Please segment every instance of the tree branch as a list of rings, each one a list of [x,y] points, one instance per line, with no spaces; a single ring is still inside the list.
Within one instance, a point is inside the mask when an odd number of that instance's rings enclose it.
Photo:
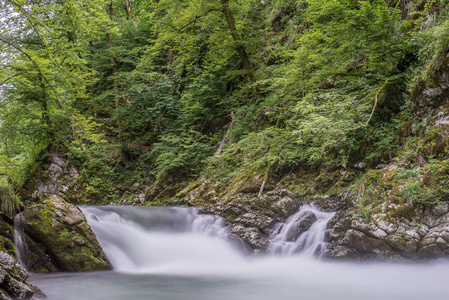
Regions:
[[[20,76],[28,72],[26,71],[24,72],[18,73],[11,76],[1,82],[0,81],[0,86],[1,86],[10,80],[18,76]]]
[[[388,80],[386,80],[383,86],[376,92],[375,99],[375,103],[370,116],[366,124],[365,123],[365,127],[366,125],[367,127],[372,118],[378,103],[378,96],[380,93],[386,86],[388,82]]]
[[[49,86],[55,95],[58,100],[60,98],[59,95],[53,86],[48,79],[42,72],[39,66],[33,59],[30,55],[23,50],[16,46],[10,42],[6,40],[5,40],[1,37],[0,36],[0,41],[6,44],[15,49],[27,57],[32,63],[36,68],[36,69],[38,72]],[[62,106],[60,102],[58,101],[60,108],[62,108]]]
[[[225,135],[220,144],[219,147],[216,152],[215,155],[219,155],[221,152],[228,137],[231,130],[232,130],[235,118],[234,116],[234,112],[231,112],[231,116],[232,120]]]
[[[210,12],[214,11],[223,12],[223,10],[215,8],[214,8],[207,10],[204,14],[197,16],[195,16],[195,18],[180,28],[177,32],[177,34],[181,33],[183,30],[189,26],[194,23],[199,19],[205,16],[207,16]]]

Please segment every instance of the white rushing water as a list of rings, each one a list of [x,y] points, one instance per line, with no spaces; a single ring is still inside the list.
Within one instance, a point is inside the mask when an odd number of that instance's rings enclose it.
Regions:
[[[274,231],[270,238],[271,243],[269,251],[270,253],[280,255],[286,255],[301,254],[309,256],[319,255],[325,250],[327,245],[324,241],[327,224],[335,213],[333,212],[323,212],[312,206],[308,205],[303,205],[297,213],[289,217],[284,223],[280,223],[275,226]]]
[[[323,241],[326,224],[332,213],[324,213],[310,206],[306,206],[284,223],[276,225],[275,232],[271,237],[271,255],[256,257],[247,257],[230,241],[223,219],[216,216],[200,214],[195,208],[86,207],[82,209],[114,267],[114,271],[108,272],[54,274],[32,274],[30,280],[37,285],[49,296],[49,300],[209,300],[329,300],[404,300],[449,299],[449,286],[446,281],[449,276],[449,263],[445,261],[415,264],[369,263],[362,264],[323,261],[316,258],[324,246]]]
[[[120,272],[135,273],[151,273],[174,272],[178,273],[195,271],[199,272],[216,271],[217,266],[223,268],[240,263],[244,263],[246,259],[242,255],[237,247],[231,243],[225,223],[221,217],[205,214],[200,214],[196,208],[176,208],[150,207],[146,208],[132,207],[83,207],[81,208],[115,270]],[[325,250],[324,236],[327,223],[334,213],[323,212],[309,205],[305,205],[284,223],[277,224],[274,232],[270,237],[271,245],[269,253],[287,255],[300,254],[311,256],[318,255]]]
[[[25,237],[23,225],[21,222],[20,217],[21,219],[21,214],[17,214],[14,218],[14,244],[16,249],[17,259],[20,264],[26,269],[27,269],[28,265],[27,261],[25,261],[26,253],[28,249],[27,250],[27,245],[25,241]]]
[[[199,214],[196,208],[173,208],[151,207],[146,208],[130,207],[83,207],[82,210],[91,226],[111,263],[116,271],[130,273],[185,273],[214,271],[217,267],[226,268],[230,262],[237,263],[245,260],[227,237],[227,229],[222,218],[213,215]]]

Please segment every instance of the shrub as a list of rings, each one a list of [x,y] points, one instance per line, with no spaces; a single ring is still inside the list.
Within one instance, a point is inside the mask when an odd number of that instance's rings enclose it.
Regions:
[[[5,214],[12,215],[16,213],[20,208],[21,203],[19,197],[15,194],[14,190],[11,185],[10,185],[6,183],[2,183],[0,180],[0,195],[1,211],[0,213]]]

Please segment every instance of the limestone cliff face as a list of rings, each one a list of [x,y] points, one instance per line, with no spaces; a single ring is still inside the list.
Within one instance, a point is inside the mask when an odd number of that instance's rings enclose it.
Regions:
[[[75,205],[93,205],[104,204],[105,200],[100,193],[92,194],[89,190],[85,188],[85,182],[74,163],[68,158],[67,153],[61,152],[53,152],[41,162],[40,168],[34,170],[20,192],[21,197],[27,206],[31,203],[41,202],[53,196],[58,196]],[[120,202],[127,205],[139,205],[143,204],[144,196],[144,187],[137,183],[132,186],[129,186],[127,191],[122,193],[122,199],[117,199],[116,203]]]
[[[417,209],[418,214],[411,218],[382,218],[377,216],[368,221],[347,211],[342,211],[336,214],[333,219],[329,222],[326,237],[331,246],[326,253],[326,257],[363,260],[370,259],[428,259],[449,256],[449,203],[446,202],[435,208],[423,210]]]
[[[71,164],[66,156],[62,153],[55,153],[57,152],[51,154],[41,166],[42,170],[36,170],[32,176],[33,176],[27,183],[25,187],[21,192],[24,200],[42,201],[52,196],[57,195],[66,197],[70,195],[77,196],[79,191],[79,187],[76,184],[79,175],[77,169]]]
[[[20,215],[20,221],[23,225],[26,234],[31,242],[31,252],[26,259],[28,266],[31,271],[67,271],[72,272],[102,270],[107,270],[111,268],[103,251],[80,209],[56,196],[53,196],[41,203],[30,206]]]

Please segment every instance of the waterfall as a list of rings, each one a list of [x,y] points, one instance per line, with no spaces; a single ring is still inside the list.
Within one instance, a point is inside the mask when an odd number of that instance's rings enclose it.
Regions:
[[[214,215],[202,214],[195,208],[167,207],[142,207],[120,206],[92,207],[87,206],[81,208],[115,270],[121,272],[141,273],[162,272],[200,272],[214,269],[218,267],[225,268],[245,261],[244,257],[231,240],[223,218]],[[291,255],[300,253],[307,256],[314,256],[321,253],[325,248],[324,237],[327,223],[334,213],[330,212],[323,212],[309,205],[305,205],[284,223],[277,224],[270,238],[271,245],[267,252],[277,255]]]
[[[27,269],[28,265],[26,261],[25,261],[27,250],[27,245],[25,241],[25,237],[24,230],[23,226],[21,222],[21,214],[17,214],[14,218],[14,244],[15,246],[17,259],[20,264],[26,269]]]
[[[85,206],[81,208],[86,217],[89,224],[96,235],[105,253],[116,271],[131,273],[169,272],[174,273],[191,272],[202,273],[210,271],[218,267],[226,269],[246,261],[245,257],[240,250],[236,241],[230,235],[224,219],[218,216],[207,214],[202,214],[197,208],[162,207],[105,206],[101,207]],[[325,250],[324,235],[328,222],[335,213],[329,212],[323,212],[310,205],[303,205],[297,213],[288,218],[286,222],[277,224],[269,238],[270,242],[268,253],[284,256],[298,254],[306,256],[314,256],[319,255]],[[14,241],[18,261],[26,268],[27,247],[20,214],[14,218]]]
[[[333,212],[323,212],[312,206],[308,205],[303,205],[298,212],[287,219],[284,223],[280,223],[275,226],[273,233],[269,236],[270,242],[269,252],[274,254],[283,255],[287,255],[300,254],[310,256],[321,255],[326,248],[326,244],[324,241],[325,232],[328,222],[335,213]]]
[[[221,217],[199,213],[198,209],[192,208],[166,207],[136,207],[123,206],[119,207],[81,207],[89,224],[95,233],[105,253],[116,271],[129,273],[178,272],[178,273],[195,271],[199,273],[213,270],[218,266],[225,268],[244,259],[239,252],[233,245],[228,236],[228,231],[224,221]]]

